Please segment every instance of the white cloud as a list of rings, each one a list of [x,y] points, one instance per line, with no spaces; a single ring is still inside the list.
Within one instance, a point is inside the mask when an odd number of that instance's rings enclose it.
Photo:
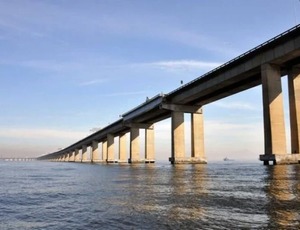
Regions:
[[[230,109],[248,110],[252,110],[255,111],[260,110],[257,107],[257,106],[252,105],[248,103],[242,102],[226,102],[228,103],[219,101],[212,104],[212,105],[223,108]]]
[[[171,60],[167,61],[164,61],[149,63],[149,65],[165,69],[205,69],[203,70],[211,69],[215,68],[221,65],[223,63],[212,62],[208,62],[193,60]]]

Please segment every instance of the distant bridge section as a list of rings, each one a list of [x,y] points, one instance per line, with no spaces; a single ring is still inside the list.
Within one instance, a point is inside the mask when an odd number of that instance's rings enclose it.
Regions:
[[[39,159],[82,162],[131,163],[138,163],[143,162],[150,163],[155,162],[154,145],[154,123],[171,117],[171,131],[172,149],[170,163],[207,163],[204,151],[203,118],[203,107],[207,104],[262,84],[263,100],[263,109],[265,141],[265,152],[260,157],[264,164],[275,163],[298,163],[300,159],[299,150],[300,134],[300,26],[298,25],[213,70],[167,94],[159,94],[124,114],[120,120],[62,150],[39,157]],[[288,154],[286,150],[285,130],[281,81],[281,77],[288,74],[291,130],[291,140],[292,152]],[[184,127],[184,113],[191,113],[191,131],[192,143],[191,156],[186,156],[185,152]],[[145,158],[140,160],[139,129],[145,129]],[[119,153],[118,160],[114,158],[114,137],[119,137]],[[130,133],[130,150],[127,158],[125,133]],[[101,155],[98,143],[101,143],[102,148]]]

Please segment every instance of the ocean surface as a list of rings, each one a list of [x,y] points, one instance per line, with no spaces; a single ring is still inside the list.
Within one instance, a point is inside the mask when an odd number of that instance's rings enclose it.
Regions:
[[[46,162],[37,161],[27,162],[8,162],[0,161],[0,230],[15,229],[21,230],[32,229],[60,230],[67,229],[161,229],[300,229],[300,165],[274,166],[263,166],[261,162],[250,163],[236,162],[211,162],[206,165],[177,165],[173,166],[168,163],[158,163],[151,165],[103,165],[80,163]]]

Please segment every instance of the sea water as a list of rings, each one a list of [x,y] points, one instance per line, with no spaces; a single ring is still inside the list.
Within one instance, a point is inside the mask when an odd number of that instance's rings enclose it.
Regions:
[[[244,162],[211,162],[206,165],[172,165],[165,163],[128,165],[51,162],[36,161],[26,162],[8,162],[0,161],[0,229],[49,229],[53,230],[72,229],[207,229],[300,229],[300,165],[272,166],[263,166],[261,162],[250,163]]]

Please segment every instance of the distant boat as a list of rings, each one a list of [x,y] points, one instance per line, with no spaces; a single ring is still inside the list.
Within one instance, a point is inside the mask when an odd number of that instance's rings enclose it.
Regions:
[[[222,160],[227,161],[235,161],[232,159],[230,159],[226,157]]]

